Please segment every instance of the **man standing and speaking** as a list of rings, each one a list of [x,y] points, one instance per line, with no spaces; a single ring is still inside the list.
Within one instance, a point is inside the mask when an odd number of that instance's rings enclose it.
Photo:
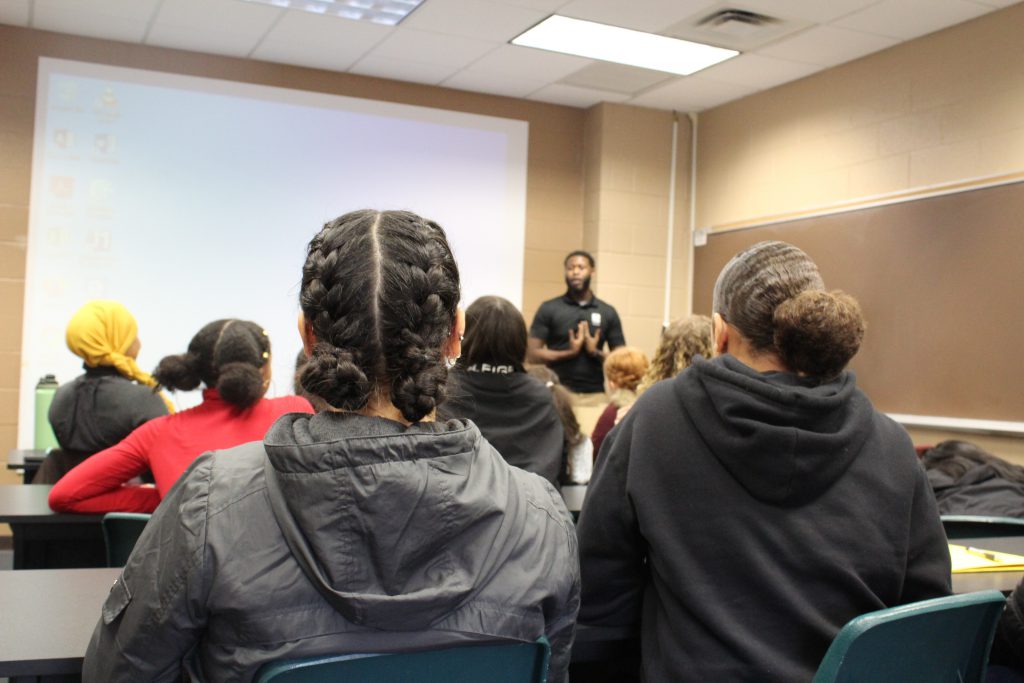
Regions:
[[[554,370],[564,385],[577,395],[579,405],[599,405],[605,401],[604,390],[603,360],[609,351],[625,344],[621,323],[614,308],[594,295],[590,287],[591,279],[595,271],[595,261],[587,251],[578,250],[570,253],[564,261],[567,291],[564,295],[544,302],[537,311],[530,328],[527,357],[529,362],[546,364]]]

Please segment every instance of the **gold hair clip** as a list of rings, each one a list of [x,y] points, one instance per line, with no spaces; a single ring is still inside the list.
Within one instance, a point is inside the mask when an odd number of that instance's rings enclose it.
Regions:
[[[269,336],[268,330],[264,329],[263,328],[262,333],[265,336]]]
[[[262,354],[262,358],[264,359],[268,359],[269,357],[269,352],[265,351]]]

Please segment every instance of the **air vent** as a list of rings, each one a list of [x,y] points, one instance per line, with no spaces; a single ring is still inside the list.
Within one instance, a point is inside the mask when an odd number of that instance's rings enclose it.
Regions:
[[[693,15],[664,31],[664,35],[746,52],[754,50],[811,26],[811,22],[764,15],[744,0],[722,0],[713,6]]]
[[[726,8],[712,14],[699,21],[697,25],[726,36],[739,37],[745,37],[761,31],[766,27],[779,23],[777,19],[753,12],[734,8]]]

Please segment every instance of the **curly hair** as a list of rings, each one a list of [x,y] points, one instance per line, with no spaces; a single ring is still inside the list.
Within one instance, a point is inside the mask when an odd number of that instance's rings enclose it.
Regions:
[[[713,350],[712,319],[703,315],[694,315],[674,322],[663,331],[652,361],[636,391],[640,394],[656,382],[673,377],[691,364],[695,356],[700,355],[708,359],[712,354]]]
[[[789,370],[823,381],[831,379],[840,373],[859,349],[866,327],[861,310],[855,299],[839,291],[827,292],[817,266],[805,252],[790,244],[778,241],[765,241],[751,246],[731,259],[720,273],[713,291],[713,310],[747,337],[755,351],[776,353]]]
[[[633,347],[623,346],[612,350],[604,360],[603,367],[605,377],[619,388],[634,393],[649,366],[649,360],[643,352]]]
[[[447,375],[442,348],[453,330],[460,293],[459,271],[442,227],[411,212],[362,210],[346,214],[327,223],[309,244],[301,282],[300,307],[317,340],[298,378],[303,388],[337,409],[358,410],[366,406],[373,394],[387,396],[407,421],[416,422],[432,412],[444,400]]]
[[[194,390],[202,383],[217,390],[221,398],[240,409],[252,406],[266,393],[262,369],[270,360],[270,340],[265,330],[255,322],[233,319],[224,319],[208,323],[191,339],[186,353],[167,356],[162,359],[152,374],[158,385],[174,390]]]

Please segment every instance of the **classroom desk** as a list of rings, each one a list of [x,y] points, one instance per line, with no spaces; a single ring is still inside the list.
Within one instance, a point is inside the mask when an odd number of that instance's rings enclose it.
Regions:
[[[7,469],[12,470],[21,470],[23,474],[23,482],[27,484],[30,483],[35,473],[39,468],[47,453],[46,449],[12,449],[8,452]]]
[[[72,675],[81,673],[82,661],[92,632],[100,616],[102,603],[121,570],[117,568],[95,569],[59,569],[0,572],[0,677],[27,676]]]
[[[51,485],[0,485],[0,523],[8,523],[12,528],[14,569],[46,569],[92,567],[104,567],[106,563],[104,543],[100,523],[103,515],[58,514],[52,511],[47,501]]]
[[[577,516],[582,507],[583,502],[587,489],[587,485],[566,485],[561,487],[561,494],[568,510],[570,512]]]
[[[1024,572],[978,572],[980,573],[952,574],[953,592],[958,594],[993,589],[1008,593],[1014,589],[1024,576]],[[1024,555],[1024,536],[1012,537],[974,538],[954,539],[953,543],[991,550]]]

